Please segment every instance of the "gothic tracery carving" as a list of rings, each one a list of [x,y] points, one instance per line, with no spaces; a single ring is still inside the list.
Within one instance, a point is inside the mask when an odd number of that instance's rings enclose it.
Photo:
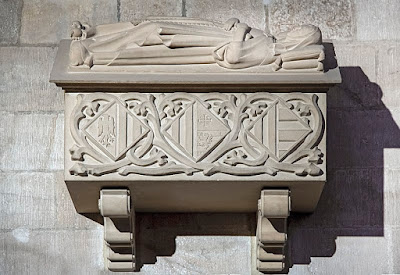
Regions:
[[[249,176],[263,174],[274,176],[278,173],[293,173],[300,176],[317,176],[323,173],[321,166],[323,154],[318,147],[324,128],[323,116],[318,106],[318,95],[291,93],[279,95],[264,92],[260,93],[223,94],[219,93],[183,93],[161,94],[129,93],[118,95],[107,93],[79,94],[76,106],[72,112],[70,129],[75,145],[70,149],[71,159],[77,163],[69,170],[72,175],[100,175],[114,173],[124,176],[131,174],[154,175],[158,176],[184,173],[189,176],[198,173],[208,176],[218,173],[242,176]]]

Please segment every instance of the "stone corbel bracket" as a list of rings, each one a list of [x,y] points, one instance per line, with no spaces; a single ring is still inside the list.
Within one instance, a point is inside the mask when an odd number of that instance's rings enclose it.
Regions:
[[[324,71],[310,70],[270,71],[268,66],[256,66],[242,70],[221,68],[218,64],[196,64],[117,66],[94,64],[89,68],[71,68],[69,54],[72,46],[88,42],[88,28],[78,22],[72,36],[75,41],[61,40],[50,80],[65,91],[65,156],[64,179],[77,212],[86,215],[96,215],[100,212],[104,219],[105,256],[108,269],[112,271],[137,271],[139,259],[135,244],[134,213],[258,213],[257,244],[257,270],[266,273],[284,273],[289,268],[285,264],[286,224],[289,212],[311,213],[315,210],[326,181],[326,127],[327,91],[342,80],[337,65],[324,66]],[[337,63],[327,50],[326,64]],[[318,63],[320,58],[313,55]],[[300,64],[296,59],[292,64]]]
[[[287,236],[287,219],[290,213],[290,190],[273,190],[263,190],[259,201],[258,202],[258,216],[256,236],[257,242],[256,254],[257,256],[257,270],[264,273],[269,273],[282,272],[285,268],[285,255]]]
[[[107,267],[110,271],[123,272],[136,271],[135,258],[135,241],[133,232],[134,226],[134,212],[131,208],[131,200],[129,190],[125,189],[104,189],[100,191],[99,208],[101,214],[104,218],[104,228],[105,254]]]

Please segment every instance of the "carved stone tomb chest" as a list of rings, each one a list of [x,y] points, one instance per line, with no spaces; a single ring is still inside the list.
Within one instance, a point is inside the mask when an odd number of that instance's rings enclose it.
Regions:
[[[324,68],[325,53],[318,28],[311,26],[301,27],[294,33],[273,37],[233,19],[223,23],[187,18],[150,18],[138,23],[122,23],[92,27],[84,23],[74,22],[70,40],[61,41],[50,80],[65,90],[65,181],[78,214],[103,216],[107,267],[113,271],[137,271],[135,253],[135,212],[258,212],[257,237],[257,267],[260,272],[279,272],[285,269],[286,220],[291,212],[314,212],[326,180],[326,91],[341,80],[338,68]]]

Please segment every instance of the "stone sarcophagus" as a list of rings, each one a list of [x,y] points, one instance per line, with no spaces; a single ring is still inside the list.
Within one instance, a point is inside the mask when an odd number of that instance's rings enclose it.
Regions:
[[[291,212],[311,212],[315,209],[326,180],[326,91],[341,80],[338,68],[327,68],[325,52],[319,29],[313,26],[302,26],[290,32],[272,36],[233,19],[224,23],[188,18],[172,18],[156,17],[133,23],[121,23],[94,27],[75,21],[72,26],[71,40],[62,40],[50,80],[65,89],[65,180],[77,211],[83,214],[100,214],[104,219],[107,268],[113,271],[135,271],[135,212],[258,212],[257,237],[257,269],[261,272],[280,272],[285,269],[286,220]]]

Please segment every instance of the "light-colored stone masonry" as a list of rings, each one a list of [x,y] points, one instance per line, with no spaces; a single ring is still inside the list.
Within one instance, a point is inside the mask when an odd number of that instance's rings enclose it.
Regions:
[[[76,214],[63,180],[63,95],[61,90],[47,82],[59,40],[67,37],[70,21],[77,19],[95,24],[137,19],[149,15],[191,16],[222,20],[235,16],[257,27],[275,32],[287,29],[297,24],[313,23],[320,26],[325,37],[333,40],[344,83],[328,92],[328,181],[315,214],[290,217],[289,253],[293,266],[289,274],[365,274],[400,273],[400,152],[400,27],[400,2],[395,0],[340,0],[314,1],[275,0],[213,1],[176,0],[151,1],[125,0],[98,1],[24,0],[8,1],[0,0],[0,247],[0,274],[108,274],[103,267],[102,244],[102,228],[96,222]],[[238,215],[205,214],[189,215],[148,214],[140,217],[142,234],[163,242],[141,243],[139,247],[149,255],[162,251],[171,256],[157,258],[156,264],[143,266],[141,274],[253,274],[254,265],[250,256],[255,239],[250,236],[254,230],[255,216],[242,214]],[[200,236],[204,227],[208,232],[224,230],[226,236]],[[194,232],[192,236],[178,235],[179,232]],[[148,224],[159,230],[148,230]],[[149,256],[148,262],[156,260]]]

